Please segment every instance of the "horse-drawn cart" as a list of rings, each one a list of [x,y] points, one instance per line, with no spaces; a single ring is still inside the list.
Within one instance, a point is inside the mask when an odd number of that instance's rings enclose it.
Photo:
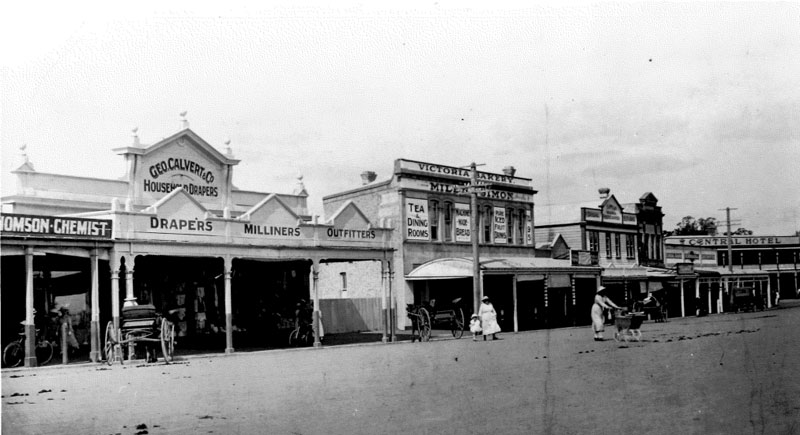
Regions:
[[[110,365],[116,360],[123,362],[123,354],[122,345],[130,345],[130,352],[134,352],[136,343],[145,343],[146,357],[147,362],[156,361],[156,343],[160,343],[165,362],[169,363],[173,360],[174,348],[174,325],[170,320],[158,313],[153,305],[138,305],[123,307],[119,330],[115,329],[112,321],[108,323],[106,330],[104,351],[105,351],[106,362]]]
[[[436,306],[436,300],[432,298],[429,303],[420,306],[411,304],[407,306],[407,314],[412,323],[412,343],[417,337],[421,341],[430,341],[431,331],[434,325],[445,325],[451,332],[454,338],[458,339],[462,337],[464,332],[465,324],[464,312],[460,305],[461,297],[451,301],[451,306],[440,308]]]

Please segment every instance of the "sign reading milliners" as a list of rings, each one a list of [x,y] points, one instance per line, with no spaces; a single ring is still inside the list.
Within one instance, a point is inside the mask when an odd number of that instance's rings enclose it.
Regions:
[[[196,143],[203,141],[190,133],[171,138],[147,148],[141,155],[141,162],[137,171],[136,187],[142,197],[154,199],[159,199],[181,187],[188,194],[203,202],[219,202],[225,193],[224,185],[227,168],[220,154],[209,145]]]
[[[7,235],[23,235],[30,236],[34,235],[75,237],[84,238],[111,238],[112,232],[112,221],[108,220],[36,215],[8,214],[1,214],[0,218],[2,234]]]
[[[414,178],[404,177],[401,181],[403,187],[439,193],[469,196],[468,186],[471,182],[471,170],[467,169],[407,160],[399,160],[396,172],[416,175],[424,178]],[[527,203],[532,202],[534,191],[531,187],[531,180],[508,175],[483,172],[477,171],[477,183],[490,185],[494,188],[482,190],[477,195],[484,198]],[[503,185],[507,185],[510,189],[504,190]],[[531,193],[525,193],[527,189]]]

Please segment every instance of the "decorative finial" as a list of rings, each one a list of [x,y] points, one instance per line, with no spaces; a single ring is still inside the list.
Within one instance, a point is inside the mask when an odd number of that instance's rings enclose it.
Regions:
[[[27,143],[23,143],[19,148],[20,152],[21,161],[23,166],[27,165],[30,170],[34,170],[33,166],[30,162],[26,151],[27,147]]]
[[[307,195],[307,192],[304,185],[303,178],[304,178],[302,174],[298,174],[297,177],[297,181],[296,186],[293,192],[293,194],[298,195]]]
[[[181,118],[181,128],[184,129],[189,128],[189,124],[187,118],[186,120],[187,111],[184,111],[179,114]]]
[[[229,156],[233,155],[232,154],[232,150],[230,146],[231,140],[229,137],[224,143],[225,143],[226,149],[226,154]]]
[[[140,146],[140,141],[137,133],[138,131],[138,127],[134,127],[132,130],[133,144],[135,146]]]

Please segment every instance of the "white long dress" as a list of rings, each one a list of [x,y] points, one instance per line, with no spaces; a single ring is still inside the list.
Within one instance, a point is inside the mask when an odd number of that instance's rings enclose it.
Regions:
[[[496,315],[496,311],[491,303],[482,303],[479,309],[478,314],[480,316],[482,324],[483,335],[489,335],[501,332],[501,330],[497,322]]]

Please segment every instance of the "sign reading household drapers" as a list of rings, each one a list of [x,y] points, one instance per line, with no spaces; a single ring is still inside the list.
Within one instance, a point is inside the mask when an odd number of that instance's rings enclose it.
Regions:
[[[470,216],[470,204],[455,203],[456,225],[455,224],[456,237],[456,242],[471,242],[470,231],[471,227]]]
[[[428,204],[427,200],[423,199],[406,198],[405,204],[406,240],[430,240],[430,224],[428,212]]]
[[[507,239],[506,210],[502,207],[494,207],[494,211],[493,238],[494,243],[499,244],[507,244]]]

